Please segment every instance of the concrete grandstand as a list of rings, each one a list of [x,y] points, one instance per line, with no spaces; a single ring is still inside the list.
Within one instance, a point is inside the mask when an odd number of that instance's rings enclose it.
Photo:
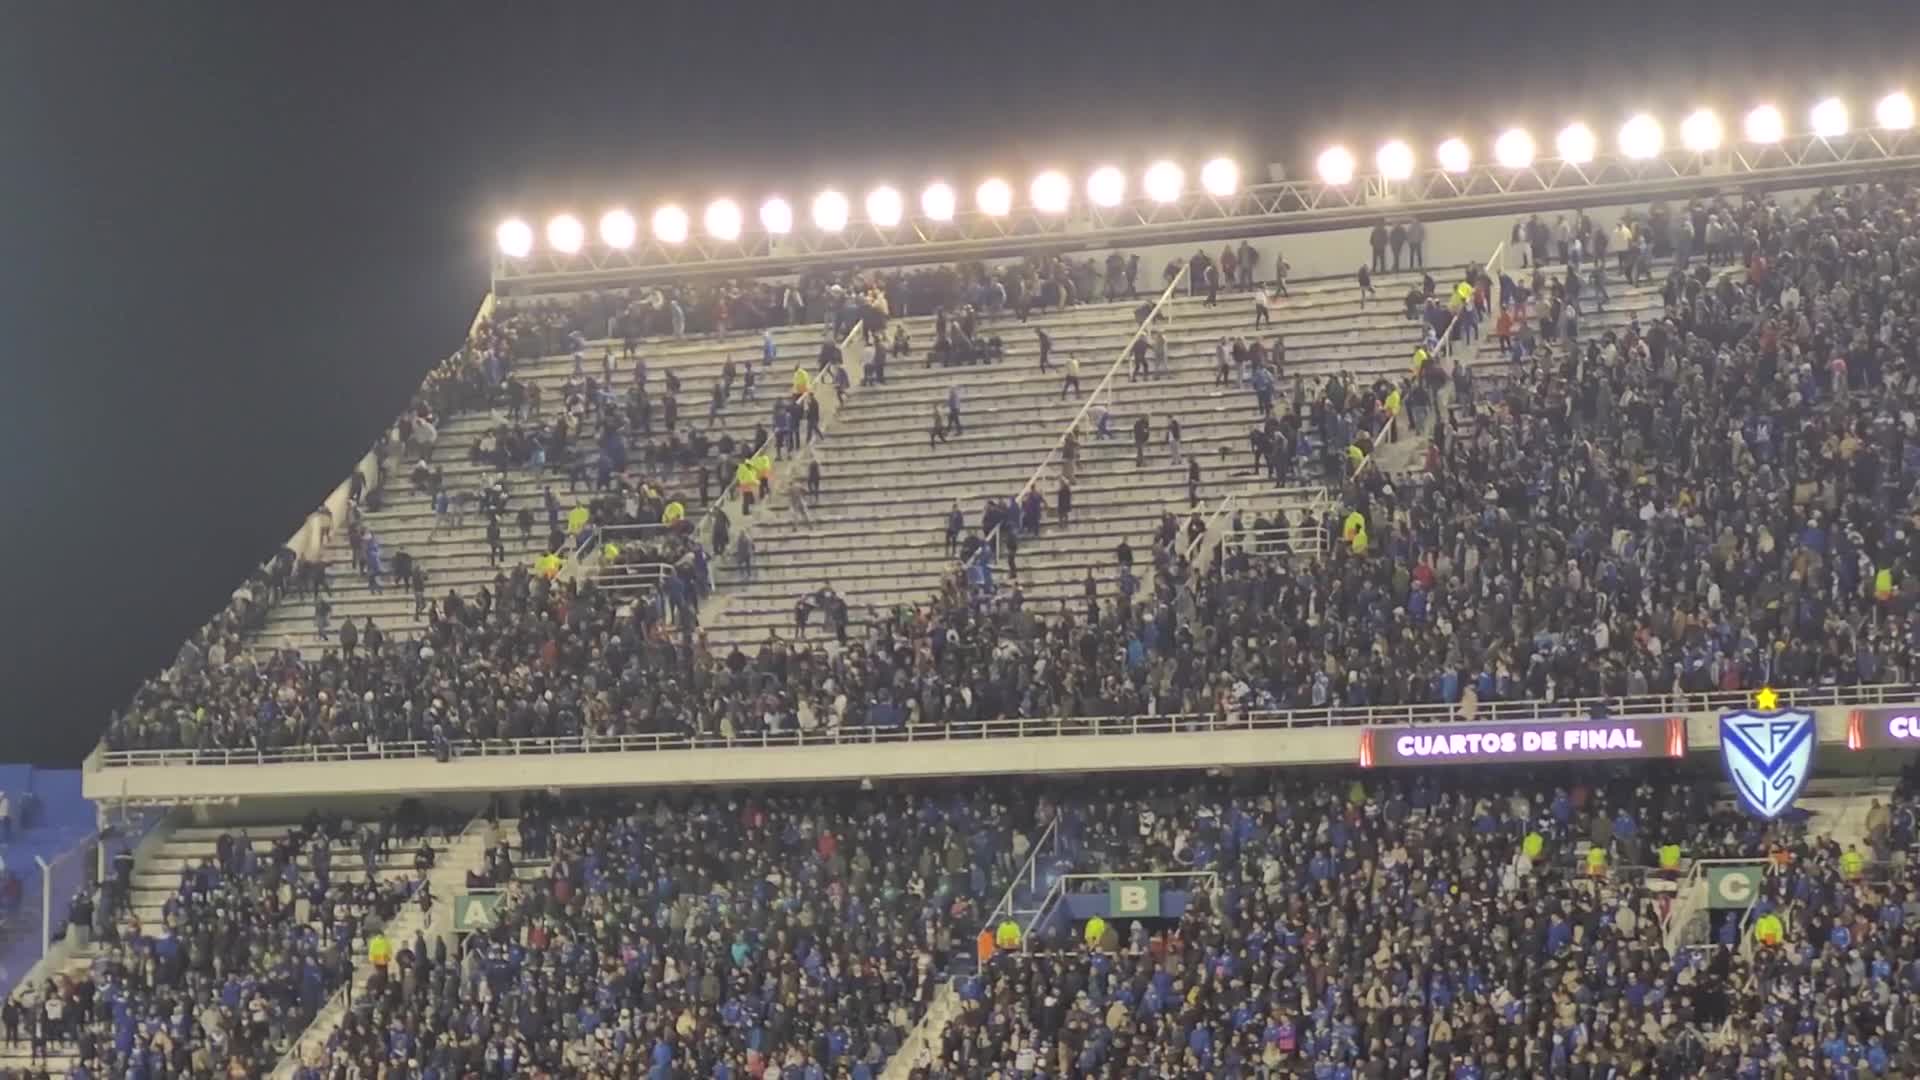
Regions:
[[[1920,159],[1893,137],[1879,155],[1801,143],[1749,161],[1602,163],[1581,184],[1549,167],[1395,184],[1271,185],[1155,220],[1151,208],[995,238],[965,222],[919,245],[718,244],[704,272],[797,291],[805,318],[733,330],[632,309],[701,271],[651,250],[506,258],[468,341],[301,532],[113,723],[83,782],[96,801],[171,807],[168,818],[77,896],[64,932],[10,1001],[0,1070],[331,1076],[599,1075],[735,1077],[1229,1076],[1628,1077],[1912,1074],[1918,797],[1909,756],[1919,526],[1910,523],[1919,382]],[[1780,821],[1745,816],[1719,776],[1723,713],[1805,713],[1820,775]],[[821,431],[782,451],[750,513],[734,489],[736,469],[774,435],[773,402],[812,400]],[[1378,223],[1423,220],[1426,267],[1356,276]],[[939,314],[881,299],[913,271],[960,283]],[[1075,275],[1139,255],[1133,297]],[[1243,244],[1262,255],[1257,289],[1222,266]],[[879,368],[862,330],[913,342]],[[1044,500],[1038,530],[1019,518],[1030,487]]]

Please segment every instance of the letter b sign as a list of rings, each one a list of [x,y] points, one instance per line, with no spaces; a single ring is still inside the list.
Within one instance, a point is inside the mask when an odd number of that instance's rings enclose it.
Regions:
[[[1160,916],[1160,896],[1159,883],[1155,881],[1115,881],[1109,885],[1109,915],[1115,917],[1140,918],[1153,918]]]

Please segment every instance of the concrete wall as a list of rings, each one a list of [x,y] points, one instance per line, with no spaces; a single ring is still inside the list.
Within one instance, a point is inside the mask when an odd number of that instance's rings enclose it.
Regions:
[[[1354,765],[1359,761],[1362,727],[1342,727],[1090,736],[937,740],[891,743],[458,758],[445,764],[423,759],[219,766],[119,767],[87,773],[88,797],[176,799],[218,795],[250,800],[361,800],[364,807],[389,805],[401,798],[520,792],[544,788],[605,789],[692,786],[714,787],[838,781],[1166,770],[1297,765]],[[1848,708],[1815,709],[1821,749],[1816,773],[1835,772],[1853,763],[1854,753],[1845,749]],[[1696,756],[1718,754],[1718,713],[1687,713],[1689,750]],[[1859,754],[1865,771],[1885,771],[1880,755]]]

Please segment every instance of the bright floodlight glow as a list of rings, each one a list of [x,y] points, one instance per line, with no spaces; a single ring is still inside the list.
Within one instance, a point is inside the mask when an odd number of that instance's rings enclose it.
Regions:
[[[1779,142],[1784,136],[1785,128],[1783,116],[1778,108],[1769,104],[1763,104],[1750,111],[1746,116],[1744,129],[1747,141],[1758,144],[1771,144]]]
[[[770,235],[785,235],[792,231],[794,223],[794,214],[791,206],[784,198],[774,197],[764,201],[758,214],[763,227]]]
[[[903,216],[903,199],[899,192],[890,186],[882,186],[870,191],[865,200],[865,207],[868,220],[874,225],[883,228],[892,228],[899,224]]]
[[[1316,162],[1317,171],[1322,181],[1330,186],[1343,186],[1351,181],[1355,171],[1355,160],[1351,152],[1341,146],[1333,146],[1322,152]]]
[[[1376,165],[1382,176],[1389,181],[1403,181],[1411,177],[1414,167],[1414,155],[1412,149],[1406,142],[1396,139],[1384,144],[1376,153]]]
[[[530,254],[534,241],[533,229],[524,220],[517,218],[510,218],[499,225],[496,231],[496,240],[501,253],[511,258],[522,258]]]
[[[812,220],[816,227],[826,232],[838,232],[844,229],[849,219],[850,209],[848,201],[844,195],[835,190],[829,189],[818,194],[812,203]]]
[[[1047,170],[1035,177],[1030,186],[1030,198],[1034,207],[1044,213],[1062,213],[1067,210],[1071,197],[1071,183],[1064,174],[1056,170]]]
[[[1680,130],[1682,144],[1687,150],[1698,153],[1710,152],[1719,148],[1723,137],[1723,127],[1718,117],[1711,109],[1700,108],[1688,115],[1682,122]]]
[[[1811,111],[1812,128],[1815,135],[1824,138],[1835,138],[1845,134],[1849,126],[1849,116],[1846,104],[1837,98],[1828,98],[1815,105]]]
[[[1877,103],[1875,113],[1877,127],[1889,130],[1908,130],[1914,126],[1915,118],[1914,102],[1906,92],[1893,92],[1884,97]]]
[[[1148,196],[1156,202],[1169,203],[1179,198],[1184,188],[1184,174],[1180,166],[1170,161],[1160,161],[1152,164],[1143,175],[1143,186]]]
[[[584,227],[579,219],[570,214],[563,214],[555,217],[549,221],[546,232],[548,243],[552,248],[563,253],[571,254],[579,252],[584,244],[585,234]]]
[[[1598,140],[1591,128],[1583,123],[1575,122],[1564,127],[1556,136],[1556,152],[1561,159],[1571,164],[1580,165],[1592,162],[1597,152]]]
[[[1436,158],[1441,168],[1448,173],[1464,173],[1471,167],[1472,157],[1471,149],[1463,139],[1455,137],[1447,139],[1439,145],[1436,151]]]
[[[633,246],[637,237],[637,224],[632,214],[623,209],[614,209],[606,212],[599,221],[599,234],[602,242],[611,248],[624,250]]]
[[[689,217],[685,210],[675,204],[667,204],[658,208],[652,216],[651,225],[654,236],[664,244],[679,244],[686,241],[689,231]]]
[[[722,198],[714,201],[708,205],[703,214],[703,223],[706,231],[711,237],[724,241],[737,240],[742,228],[743,214],[737,203],[730,199]],[[763,220],[766,215],[763,208]]]
[[[1659,154],[1664,144],[1664,131],[1656,118],[1644,113],[1630,118],[1620,129],[1618,140],[1621,152],[1628,158],[1642,160],[1651,158]]]
[[[1502,167],[1510,169],[1523,169],[1532,164],[1535,154],[1535,144],[1531,135],[1523,129],[1515,128],[1505,132],[1498,137],[1494,146],[1495,159]]]
[[[1230,158],[1218,157],[1207,162],[1203,165],[1200,176],[1202,188],[1210,195],[1216,198],[1224,198],[1232,195],[1239,189],[1240,173],[1237,163]]]
[[[1088,177],[1087,186],[1087,196],[1094,205],[1102,207],[1113,207],[1118,205],[1124,200],[1126,188],[1126,178],[1121,170],[1113,166],[1102,166],[1093,171]]]
[[[956,194],[951,186],[943,182],[936,182],[927,186],[921,194],[920,203],[923,214],[929,219],[940,222],[951,221],[955,213],[957,202]]]
[[[994,217],[1006,216],[1010,211],[1012,204],[1012,192],[1010,186],[1001,178],[989,178],[978,186],[975,193],[976,207],[982,212]]]

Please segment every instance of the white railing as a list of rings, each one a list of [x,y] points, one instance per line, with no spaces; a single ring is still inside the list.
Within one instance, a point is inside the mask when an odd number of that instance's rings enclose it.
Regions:
[[[810,733],[795,730],[730,736],[673,734],[594,735],[455,741],[451,748],[459,757],[546,756],[598,753],[847,745],[1059,737],[1105,737],[1185,733],[1444,723],[1457,719],[1458,706],[1447,702],[1402,705],[1344,706],[1207,714],[1053,718],[1016,718],[950,725],[852,726]],[[244,749],[106,749],[97,760],[102,768],[313,763],[432,758],[435,745],[424,740]],[[1610,717],[1729,711],[1751,706],[1750,691],[1728,691],[1705,694],[1665,694],[1626,699],[1586,698],[1561,700],[1479,701],[1474,722],[1567,720],[1588,717],[1593,706],[1603,706]],[[1796,708],[1920,703],[1920,687],[1910,683],[1780,689],[1780,705]]]

